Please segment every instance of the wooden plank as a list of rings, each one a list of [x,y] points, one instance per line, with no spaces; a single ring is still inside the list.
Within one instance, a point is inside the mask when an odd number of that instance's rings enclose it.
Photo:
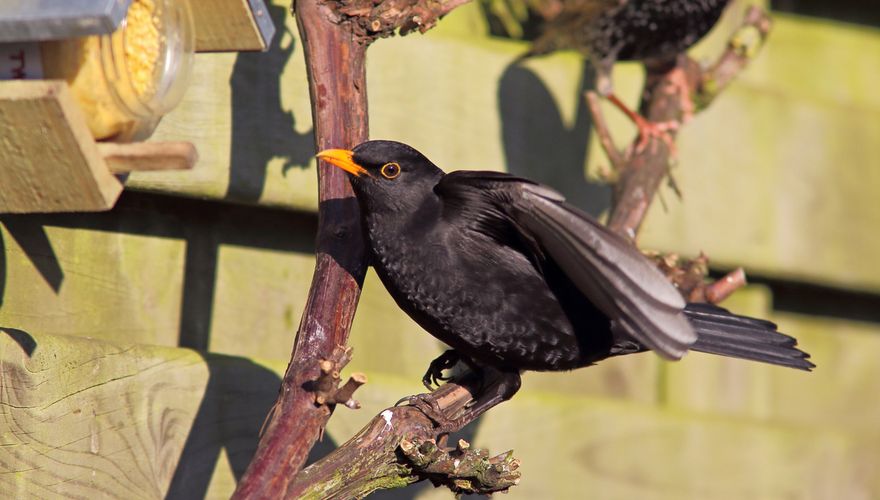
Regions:
[[[122,185],[109,171],[97,149],[83,117],[66,83],[59,81],[1,81],[0,86],[0,161],[0,185],[4,186],[0,194],[0,212],[12,213],[97,211],[110,209],[122,190]]]
[[[708,417],[632,404],[577,397],[554,397],[522,393],[483,416],[471,442],[498,453],[511,448],[521,461],[522,482],[510,491],[510,499],[559,498],[643,499],[647,500],[710,499],[851,498],[866,499],[880,496],[880,479],[872,472],[880,469],[880,455],[876,451],[880,441],[876,428],[870,433],[855,432],[826,421],[822,427],[783,426],[774,422],[751,419]],[[428,489],[417,498],[431,500],[448,498],[448,492]]]
[[[263,0],[189,0],[195,24],[196,40],[196,51],[201,52],[234,51],[265,51],[270,46],[275,30],[272,20]]]
[[[127,11],[131,0],[66,0],[62,3],[55,0],[6,0],[0,4],[0,42],[17,42],[69,38],[95,34],[110,33],[117,27]]]
[[[668,210],[658,202],[645,225],[644,246],[693,254],[705,249],[717,265],[744,265],[754,273],[880,291],[880,270],[851,265],[880,253],[880,234],[862,230],[880,225],[880,173],[880,124],[880,109],[871,85],[880,66],[869,54],[880,52],[880,33],[865,29],[855,29],[780,15],[768,49],[729,91],[683,130],[679,143],[680,161],[674,173],[686,196],[682,203],[669,190],[663,193]],[[536,59],[518,67],[509,63],[526,48],[522,43],[470,37],[446,37],[430,32],[424,36],[406,37],[370,47],[369,77],[372,137],[398,139],[417,146],[444,168],[506,169],[550,184],[586,210],[599,215],[609,204],[609,190],[591,177],[606,160],[590,135],[590,125],[581,106],[581,63],[572,53]],[[279,37],[264,58],[207,54],[197,58],[193,86],[182,104],[161,122],[155,137],[168,140],[192,140],[203,156],[200,170],[182,174],[131,175],[128,187],[305,210],[316,209],[308,92],[298,42]],[[642,73],[637,65],[620,64],[614,78],[620,95],[636,100]],[[630,123],[609,109],[609,118],[621,143],[633,133]],[[821,38],[823,46],[805,57],[795,40]],[[859,169],[831,168],[844,158]],[[437,86],[444,93],[412,91]],[[286,18],[285,28],[295,33],[293,19]],[[283,14],[283,7],[277,2],[269,8]],[[458,9],[443,21],[455,22]],[[812,75],[805,85],[802,74]]]
[[[229,204],[218,205],[176,198],[125,193],[112,212],[97,214],[63,214],[0,217],[0,302],[0,324],[31,330],[169,346],[202,344],[216,351],[278,359],[287,359],[313,269],[314,218],[285,211],[261,210]]]
[[[268,367],[244,359],[219,356],[204,356],[189,350],[101,342],[70,337],[46,335],[1,328],[0,333],[0,429],[0,491],[13,498],[200,498],[204,496],[222,449],[229,464],[220,464],[218,481],[233,486],[233,472],[241,474],[255,448],[260,426],[276,395],[282,365]]]
[[[124,144],[116,143],[98,143],[98,149],[111,172],[115,174],[120,174],[139,171],[189,170],[193,168],[198,159],[197,151],[192,143],[179,141],[177,142],[144,142]]]
[[[274,399],[284,363],[265,364],[234,357],[200,355],[192,351],[49,335],[5,328],[0,331],[0,460],[0,490],[16,497],[60,498],[105,496],[129,498],[134,490],[142,498],[227,498],[254,448],[262,419]],[[663,499],[684,498],[873,498],[880,494],[880,481],[873,472],[880,464],[876,451],[880,438],[875,428],[856,429],[832,419],[813,425],[786,426],[776,420],[703,416],[681,410],[526,390],[482,418],[472,442],[499,452],[512,447],[521,460],[525,480],[511,491],[512,498],[579,498],[587,482],[594,497]],[[381,374],[358,392],[365,409],[355,412],[339,410],[331,421],[323,449],[350,436],[366,420],[419,383]],[[448,492],[428,490],[418,498],[448,498]]]

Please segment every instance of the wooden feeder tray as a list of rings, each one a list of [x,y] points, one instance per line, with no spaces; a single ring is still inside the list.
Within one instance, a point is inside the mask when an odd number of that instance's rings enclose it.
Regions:
[[[195,147],[187,142],[150,142],[126,144],[96,143],[66,82],[49,80],[0,80],[0,213],[27,213],[100,211],[112,208],[123,188],[123,183],[114,175],[137,170],[189,169],[193,166],[197,158]]]

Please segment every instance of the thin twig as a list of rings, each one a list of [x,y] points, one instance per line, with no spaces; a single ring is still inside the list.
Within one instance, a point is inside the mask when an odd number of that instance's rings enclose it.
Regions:
[[[738,289],[747,284],[746,276],[744,269],[740,267],[715,282],[704,287],[704,295],[707,303],[719,303],[728,297]]]
[[[756,6],[751,6],[746,12],[742,24],[728,42],[727,48],[714,64],[701,73],[695,89],[695,99],[699,104],[701,108],[705,108],[740,74],[742,70],[757,54],[766,41],[772,27],[772,20],[766,11]]]
[[[586,96],[589,109],[593,118],[593,126],[596,133],[613,169],[618,172],[625,167],[625,160],[622,153],[615,144],[604,116],[601,110],[600,99],[597,93],[593,91],[587,91]]]
[[[771,22],[766,12],[758,7],[752,7],[747,11],[742,24],[716,62],[707,69],[703,69],[693,60],[685,56],[680,57],[672,71],[655,72],[649,66],[640,111],[649,120],[658,123],[676,119],[687,114],[677,93],[668,91],[686,84],[694,100],[703,108],[725,89],[755,56],[769,34]],[[674,190],[680,193],[669,171],[673,146],[653,137],[647,146],[639,151],[633,142],[622,161],[618,155],[595,94],[587,97],[601,143],[612,164],[616,166],[617,179],[613,189],[612,209],[608,221],[609,228],[635,242],[640,227],[664,177],[668,177]],[[676,256],[661,256],[657,263],[683,295],[693,301],[719,302],[745,284],[745,273],[740,269],[712,284],[707,284],[708,260],[703,254],[692,260],[680,259]],[[674,140],[675,130],[670,130],[669,134]]]

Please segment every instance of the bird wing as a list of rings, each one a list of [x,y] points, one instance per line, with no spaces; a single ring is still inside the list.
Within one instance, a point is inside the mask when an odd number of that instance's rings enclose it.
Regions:
[[[539,255],[553,260],[592,303],[612,320],[613,325],[641,343],[667,358],[680,359],[698,337],[684,314],[685,301],[661,272],[628,241],[604,227],[589,215],[567,203],[562,195],[551,189],[528,180],[494,172],[452,172],[442,179],[436,190],[452,210],[457,210],[470,219],[480,221],[476,229],[493,227],[489,234],[513,230]]]

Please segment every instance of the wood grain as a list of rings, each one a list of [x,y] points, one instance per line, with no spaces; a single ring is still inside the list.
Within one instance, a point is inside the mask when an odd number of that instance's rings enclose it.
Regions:
[[[198,401],[188,397],[188,391],[175,388],[170,375],[180,369],[189,372],[183,378],[201,385],[207,381],[207,368],[203,365],[191,370],[196,361],[193,355],[151,356],[132,352],[130,347],[98,344],[79,339],[35,340],[36,347],[30,358],[5,332],[1,336],[3,390],[2,399],[4,439],[3,469],[15,473],[2,475],[0,489],[26,496],[36,493],[87,497],[94,495],[123,496],[123,492],[136,492],[141,498],[158,497],[169,484],[187,432],[198,407]]]
[[[260,51],[268,48],[274,32],[263,0],[188,0],[193,14],[195,27],[197,52],[240,51]]]
[[[3,327],[0,331],[0,464],[0,491],[13,498],[163,498],[172,490],[180,499],[200,496],[222,448],[240,468],[240,453],[252,454],[260,421],[273,396],[272,381],[279,379],[273,371],[236,358],[206,357],[188,350],[100,342],[72,337],[32,334]],[[206,466],[200,477],[185,477]]]
[[[0,203],[0,212],[13,213],[98,211],[110,209],[122,190],[122,185],[108,170],[66,83],[58,81],[1,81],[0,86],[0,149]]]
[[[125,144],[113,143],[98,143],[98,149],[111,172],[117,174],[139,171],[188,170],[193,168],[198,159],[198,153],[192,143],[183,141],[175,142],[142,142]]]
[[[682,129],[679,139],[679,165],[671,170],[685,196],[681,203],[672,191],[661,186],[661,202],[649,211],[642,237],[643,246],[693,256],[704,250],[717,265],[733,268],[742,264],[749,272],[880,291],[880,271],[850,264],[868,261],[880,252],[880,234],[862,228],[880,226],[877,200],[880,178],[880,94],[872,90],[880,72],[880,34],[778,14],[768,46],[724,96]],[[433,32],[374,44],[368,62],[372,137],[401,140],[418,148],[444,169],[505,169],[548,183],[590,213],[601,214],[610,199],[607,189],[595,180],[597,172],[609,163],[578,112],[583,93],[578,81],[582,71],[577,58],[566,54],[529,61],[522,67],[510,67],[510,61],[525,50],[524,43],[477,37],[457,38]],[[200,167],[190,172],[132,174],[126,187],[316,212],[317,204],[308,92],[300,39],[284,35],[261,60],[226,54],[199,55],[196,61],[194,83],[180,107],[163,119],[154,138],[161,140],[191,140],[201,154]],[[642,75],[637,65],[621,64],[615,68],[615,86],[630,105],[637,105]],[[609,126],[621,145],[633,129],[624,117],[608,109]],[[840,162],[859,166],[860,175],[841,175],[853,170],[826,167]],[[437,27],[441,30],[455,22],[456,10]],[[850,244],[842,233],[858,235],[860,245]],[[810,57],[804,57],[803,40],[810,41]],[[444,92],[411,92],[427,88],[443,88]],[[285,29],[294,30],[293,19],[287,17]],[[718,55],[698,48],[707,59]],[[716,33],[725,41],[730,31]]]

